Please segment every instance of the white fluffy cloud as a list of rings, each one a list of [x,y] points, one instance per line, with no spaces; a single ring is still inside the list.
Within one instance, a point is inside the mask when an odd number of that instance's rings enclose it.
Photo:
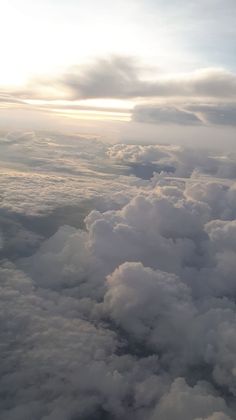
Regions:
[[[160,172],[167,172],[170,176],[173,172],[175,176],[185,177],[196,176],[198,172],[214,176],[214,177],[234,179],[236,178],[236,164],[235,155],[224,155],[220,152],[214,152],[206,150],[185,148],[183,147],[171,145],[135,145],[117,144],[108,148],[107,155],[113,160],[124,163],[128,165],[152,165],[153,171]]]
[[[60,146],[58,140],[48,150],[61,150],[54,160],[51,176],[60,177],[65,185],[60,196],[56,190],[53,197],[50,187],[41,200],[48,199],[48,207],[44,206],[43,219],[36,215],[40,207],[37,197],[44,187],[40,177],[34,195],[15,197],[15,207],[5,195],[0,218],[3,228],[3,251],[8,237],[8,253],[3,254],[0,271],[1,326],[0,330],[2,362],[0,380],[1,393],[0,416],[5,420],[80,420],[106,419],[149,420],[235,420],[236,372],[236,312],[235,215],[236,211],[234,157],[170,146],[116,145],[107,149],[104,145],[97,144],[100,156],[97,160],[87,144],[86,155],[79,159],[86,169],[83,184],[81,173],[72,188],[72,195],[77,198],[78,207],[71,213],[64,208],[63,194],[72,179],[63,165],[60,172],[61,153],[68,147],[71,165],[76,165],[72,157],[76,149],[72,144]],[[4,143],[5,171],[11,179],[11,187],[17,191],[21,169],[28,170],[31,185],[30,156],[40,149],[42,162],[38,164],[37,171],[49,175],[50,158],[46,165],[45,146],[33,145],[35,138],[30,134],[20,139],[10,135],[8,145]],[[151,164],[166,165],[166,170],[158,172],[150,179],[139,179],[132,174],[132,164]],[[10,148],[15,147],[20,157],[20,140],[23,148],[32,149],[22,167],[13,169],[17,164],[10,160]],[[91,204],[95,210],[81,211],[82,196],[86,188],[91,188]],[[111,159],[109,166],[110,175],[101,175],[98,162],[107,153]],[[23,237],[36,247],[31,253],[20,252],[24,246]],[[51,212],[60,204],[67,216],[54,212],[49,218],[47,207]],[[84,225],[80,225],[75,217],[76,212],[85,217]],[[124,174],[116,179],[117,161]],[[55,232],[46,233],[55,218]],[[25,177],[20,180],[30,190]],[[92,178],[97,174],[96,182],[92,188]],[[29,206],[36,212],[23,210]],[[131,169],[128,177],[127,166]]]
[[[190,293],[188,289],[175,275],[152,269],[143,267],[142,263],[123,263],[108,279],[108,290],[105,295],[104,300],[104,308],[110,315],[117,325],[134,337],[137,342],[147,343],[165,354],[165,359],[174,347],[177,354],[178,341],[185,339],[187,327],[194,314],[194,309],[191,302]]]

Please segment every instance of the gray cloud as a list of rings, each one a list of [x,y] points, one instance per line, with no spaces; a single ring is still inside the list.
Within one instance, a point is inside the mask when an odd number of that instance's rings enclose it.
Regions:
[[[174,173],[175,176],[186,177],[192,177],[196,176],[198,172],[222,178],[230,178],[234,179],[236,176],[236,169],[235,156],[233,153],[224,155],[220,153],[203,150],[170,145],[135,145],[117,144],[108,148],[107,155],[116,162],[123,163],[129,166],[138,165],[142,166],[144,165],[149,166],[155,171],[159,173],[164,172],[170,175]],[[152,180],[155,182],[155,175]],[[223,186],[219,186],[216,188],[220,188]],[[159,178],[157,174],[157,181]]]
[[[43,114],[58,113],[65,111],[100,111],[100,107],[76,103],[73,101],[93,99],[129,99],[137,102],[143,100],[141,104],[136,106],[133,113],[133,121],[162,124],[197,125],[210,124],[235,126],[236,77],[234,73],[222,68],[210,68],[200,69],[187,74],[165,75],[160,72],[148,69],[141,65],[134,58],[127,56],[112,56],[105,58],[101,58],[86,65],[76,65],[69,69],[63,74],[52,79],[37,79],[30,82],[22,89],[13,89],[8,92],[3,91],[0,97],[0,101],[3,107],[21,108],[25,110],[37,111]],[[122,108],[109,106],[102,111],[113,112],[122,112]],[[38,102],[28,102],[33,99],[44,101]],[[123,109],[129,116],[130,110]],[[57,100],[67,100],[63,104]],[[150,103],[150,101],[160,101],[157,103]],[[144,98],[148,103],[143,103]]]
[[[227,420],[230,418],[222,412],[225,410],[225,404],[221,398],[208,394],[209,391],[206,384],[198,384],[193,388],[189,387],[182,378],[178,378],[172,385],[168,395],[164,396],[156,410],[152,420],[180,420],[184,419],[195,420],[199,419],[199,414],[202,419],[209,420],[219,419],[220,420]]]
[[[195,125],[222,125],[235,126],[236,122],[236,107],[235,103],[224,104],[218,103],[216,104],[185,104],[175,106],[166,104],[165,106],[157,104],[151,104],[136,106],[133,112],[133,120],[140,122],[159,124]]]
[[[143,80],[141,74],[141,70],[133,60],[128,57],[112,57],[107,59],[101,59],[87,67],[75,67],[61,79],[61,84],[70,89],[75,98],[98,98],[115,97],[124,98],[147,97],[177,97],[191,97],[234,98],[236,94],[236,76],[224,69],[207,69],[194,72],[184,76],[177,76],[170,78],[165,78],[160,74],[155,77],[153,77],[154,81]]]
[[[202,124],[201,118],[200,120],[195,113],[190,111],[176,108],[172,106],[156,106],[148,105],[144,106],[136,106],[132,114],[134,121],[142,122],[147,123],[164,124],[168,124],[189,125]]]
[[[228,125],[235,126],[236,124],[236,105],[235,103],[232,103],[228,104],[220,104],[198,105],[193,105],[189,107],[189,110],[199,114],[202,115],[203,120],[210,124],[223,125]]]
[[[76,66],[62,78],[62,84],[71,89],[73,95],[77,98],[122,97],[126,97],[133,96],[133,92],[136,84],[139,84],[138,75],[138,68],[135,62],[128,57],[112,57],[108,59],[100,59],[95,63],[85,67]]]
[[[146,68],[138,63],[134,58],[127,56],[111,56],[106,58],[100,58],[93,62],[86,65],[75,65],[64,74],[51,80],[45,79],[39,79],[32,81],[23,89],[14,91],[14,96],[21,99],[71,99],[69,100],[96,98],[166,98],[170,97],[189,98],[193,97],[219,99],[235,99],[236,93],[236,75],[226,69],[218,68],[207,68],[198,70],[191,73],[172,76],[167,76],[152,70],[152,77],[150,78],[151,70]],[[148,78],[144,76],[147,70],[149,74]]]

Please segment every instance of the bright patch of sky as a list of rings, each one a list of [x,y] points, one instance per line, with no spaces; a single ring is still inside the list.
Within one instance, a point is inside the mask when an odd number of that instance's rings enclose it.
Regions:
[[[161,71],[174,73],[188,71],[201,67],[218,66],[235,69],[235,31],[236,5],[235,1],[227,0],[223,2],[218,0],[182,1],[184,0],[168,1],[124,0],[112,2],[105,0],[98,1],[64,0],[59,1],[49,0],[34,2],[27,0],[9,0],[1,2],[1,18],[0,33],[1,53],[0,84],[23,84],[32,76],[44,74],[55,74],[72,65],[82,63],[92,58],[112,54],[135,56],[143,62]]]

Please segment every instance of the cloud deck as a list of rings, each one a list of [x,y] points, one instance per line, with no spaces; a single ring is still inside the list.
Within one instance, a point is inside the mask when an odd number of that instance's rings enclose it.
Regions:
[[[1,390],[0,415],[5,420],[91,420],[95,419],[202,420],[235,420],[236,370],[236,305],[235,261],[236,241],[236,161],[234,156],[212,151],[204,152],[171,145],[122,145],[108,146],[101,142],[51,135],[12,133],[1,140],[1,230],[0,243],[2,255],[0,276],[1,280]],[[157,170],[150,179],[139,178],[133,174],[134,165],[154,165]],[[47,223],[54,218],[54,230],[47,234]],[[27,241],[35,246],[30,254],[26,245]],[[71,213],[64,211],[65,205],[74,207]],[[17,195],[20,186],[22,193]]]

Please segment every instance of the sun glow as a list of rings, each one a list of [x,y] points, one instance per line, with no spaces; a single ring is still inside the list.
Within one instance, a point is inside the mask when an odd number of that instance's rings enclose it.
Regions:
[[[0,30],[1,54],[0,85],[18,85],[26,83],[33,76],[58,74],[64,69],[75,64],[84,63],[87,59],[111,54],[141,56],[145,61],[153,63],[153,53],[155,52],[155,60],[159,66],[161,61],[170,64],[173,69],[173,59],[178,60],[179,53],[174,41],[170,28],[162,24],[161,13],[158,13],[158,22],[154,22],[151,16],[144,13],[141,3],[133,1],[126,2],[122,0],[118,3],[111,3],[104,0],[97,2],[88,0],[88,4],[80,0],[76,1],[72,0],[57,2],[56,8],[53,0],[43,0],[39,2],[11,0],[3,1],[1,5],[1,21]],[[144,19],[149,21],[150,31],[146,31],[140,23]],[[121,13],[122,8],[119,6],[125,7],[126,14]],[[151,33],[155,29],[155,36]],[[146,48],[147,43],[151,48]],[[169,52],[168,57],[165,51]]]
[[[96,120],[121,121],[125,121],[127,122],[131,120],[131,114],[123,112],[101,111],[97,111],[90,110],[92,111],[84,110],[78,110],[74,111],[70,110],[64,110],[62,111],[57,109],[53,109],[52,111],[62,116],[77,119],[92,120]]]

